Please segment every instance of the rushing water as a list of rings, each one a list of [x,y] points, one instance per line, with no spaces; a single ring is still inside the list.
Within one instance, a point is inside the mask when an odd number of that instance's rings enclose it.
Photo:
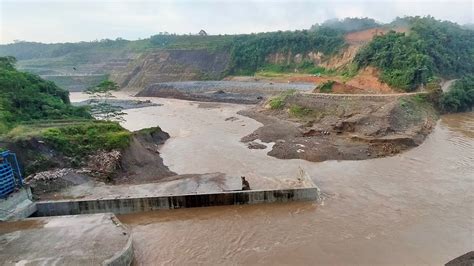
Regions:
[[[163,106],[129,110],[125,127],[132,129],[158,124],[173,137],[160,149],[165,162],[177,173],[223,172],[232,175],[248,174],[252,185],[259,187],[270,185],[288,185],[301,168],[319,185],[326,197],[323,204],[303,203],[202,208],[124,215],[119,218],[133,229],[136,264],[173,264],[178,265],[215,264],[347,264],[378,265],[382,264],[441,265],[453,258],[474,249],[474,121],[474,113],[443,116],[434,131],[421,146],[394,157],[361,161],[332,161],[313,163],[300,160],[280,160],[266,155],[266,151],[247,149],[238,139],[261,125],[255,121],[234,114],[244,106],[234,105],[218,105],[211,109],[199,108],[197,104],[183,101],[159,99]],[[224,121],[229,116],[238,117],[237,121]]]

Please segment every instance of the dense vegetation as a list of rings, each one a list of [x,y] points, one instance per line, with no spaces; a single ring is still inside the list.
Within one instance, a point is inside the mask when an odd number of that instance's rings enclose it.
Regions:
[[[351,32],[360,31],[381,26],[381,24],[377,23],[374,19],[366,18],[345,18],[341,20],[339,19],[334,19],[328,20],[320,24],[316,24],[311,26],[310,30],[316,30],[322,27],[328,28],[344,32],[345,33]]]
[[[443,94],[440,102],[442,109],[446,112],[460,112],[472,110],[474,106],[474,74],[470,74],[456,81],[453,85],[448,92]]]
[[[58,87],[52,82],[44,80],[36,75],[24,72],[17,71],[14,67],[15,59],[12,57],[0,57],[0,133],[5,133],[8,129],[21,122],[36,120],[67,119],[77,118],[82,119],[91,117],[85,108],[72,106],[69,101],[68,92]]]
[[[234,36],[232,35],[213,35],[209,36],[191,35],[162,34],[158,34],[150,37],[149,42],[151,46],[156,48],[177,49],[205,49],[212,50],[225,49],[229,48],[233,40]]]
[[[410,34],[390,32],[382,36],[378,36],[364,48],[359,51],[354,60],[358,68],[373,65],[382,70],[382,80],[392,86],[408,91],[413,91],[421,85],[426,83],[434,76],[441,76],[447,78],[457,78],[467,74],[474,73],[474,32],[462,28],[457,24],[445,21],[439,21],[431,17],[410,17],[403,20],[410,25]]]
[[[292,54],[305,53],[312,51],[319,51],[326,55],[333,54],[345,45],[342,33],[328,28],[320,28],[315,31],[292,31],[263,33],[246,35],[239,35],[233,40],[231,48],[231,59],[230,74],[252,74],[260,68],[266,67],[266,59],[269,54],[278,52],[283,53],[291,52]]]
[[[83,156],[102,150],[122,149],[129,144],[130,132],[121,127],[117,122],[101,121],[93,119],[88,109],[84,107],[73,107],[70,102],[68,92],[56,86],[53,82],[47,81],[33,74],[17,71],[14,66],[15,59],[11,57],[0,57],[0,139],[7,142],[19,140],[26,140],[35,137],[43,140],[60,153],[70,158],[74,161]],[[41,166],[35,165],[34,169],[45,170],[45,166],[52,165],[50,161],[37,159],[31,161],[42,161]],[[27,165],[28,173],[31,173],[31,165]],[[38,158],[42,157],[41,153],[37,153]]]

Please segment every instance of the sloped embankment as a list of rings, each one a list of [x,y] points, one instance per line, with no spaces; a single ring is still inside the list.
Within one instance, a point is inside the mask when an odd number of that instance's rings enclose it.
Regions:
[[[194,80],[221,79],[230,62],[230,55],[228,51],[222,50],[210,51],[206,49],[198,49],[194,50],[156,50],[142,55],[130,64],[126,70],[112,72],[111,78],[121,86],[119,87],[132,89],[137,88],[143,88],[150,84],[161,82]]]
[[[388,156],[396,154],[421,144],[424,139],[431,131],[435,123],[437,116],[431,104],[427,102],[423,95],[397,96],[350,96],[307,94],[292,93],[277,97],[271,100],[264,106],[258,106],[240,113],[255,119],[265,125],[241,139],[244,143],[259,139],[265,142],[275,142],[273,149],[267,154],[282,159],[304,159],[310,161],[341,160],[360,160]]]
[[[132,184],[155,182],[167,177],[177,175],[165,166],[158,151],[159,145],[163,144],[169,137],[168,133],[163,131],[158,127],[131,132],[128,143],[125,147],[109,150],[97,150],[89,155],[75,157],[59,148],[54,142],[41,136],[11,141],[3,140],[0,144],[18,154],[21,164],[29,175],[25,181],[31,186],[33,194],[38,197],[59,192],[69,187],[83,184],[90,181],[96,181],[115,184],[121,183]]]
[[[182,82],[167,82],[151,84],[139,92],[136,96],[145,97],[151,97],[172,98],[195,101],[220,102],[250,104],[255,104],[260,102],[270,96],[278,95],[280,93],[288,90],[309,91],[313,90],[315,85],[308,83],[291,83],[263,82],[249,82],[227,81],[184,81]]]

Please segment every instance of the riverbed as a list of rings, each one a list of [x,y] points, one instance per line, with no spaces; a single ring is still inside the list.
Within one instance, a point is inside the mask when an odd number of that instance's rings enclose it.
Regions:
[[[119,218],[131,226],[133,232],[136,264],[172,264],[176,265],[207,264],[290,264],[294,265],[313,264],[382,264],[439,265],[474,249],[474,152],[474,113],[443,116],[432,133],[421,145],[397,156],[363,161],[329,161],[314,163],[301,160],[281,160],[266,155],[271,146],[264,150],[251,150],[238,140],[259,127],[261,123],[237,114],[246,105],[220,104],[205,104],[169,99],[151,99],[162,105],[128,110],[124,126],[130,130],[159,125],[172,136],[160,149],[165,164],[178,174],[220,172],[230,175],[247,175],[252,187],[257,188],[268,186],[290,186],[301,175],[309,176],[322,190],[324,197],[322,204],[307,203],[203,208],[124,215]]]

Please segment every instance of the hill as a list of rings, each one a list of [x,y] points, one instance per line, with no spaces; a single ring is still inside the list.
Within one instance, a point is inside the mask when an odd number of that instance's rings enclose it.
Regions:
[[[440,21],[430,17],[404,17],[387,24],[380,23],[370,18],[348,18],[341,20],[332,20],[312,26],[309,30],[272,32],[253,34],[202,36],[196,35],[180,35],[161,33],[142,40],[132,41],[120,39],[78,43],[46,44],[23,42],[0,46],[0,55],[17,56],[19,69],[38,74],[71,90],[81,90],[94,85],[109,77],[117,82],[122,88],[141,89],[148,85],[159,82],[191,80],[217,80],[229,75],[247,75],[262,74],[268,76],[283,73],[317,75],[340,81],[363,90],[380,91],[400,90],[405,91],[417,90],[438,78],[455,79],[473,72],[474,39],[472,31],[452,22]]]
[[[0,134],[6,132],[19,123],[40,120],[69,119],[91,119],[90,114],[83,108],[74,107],[70,104],[69,99],[68,92],[58,87],[52,82],[44,80],[38,76],[30,73],[17,71],[14,67],[15,59],[12,57],[0,57]]]
[[[412,91],[427,83],[436,76],[451,79],[474,73],[474,32],[462,28],[457,24],[445,21],[439,21],[431,17],[419,18],[420,17],[404,18],[410,29],[410,33],[399,33],[392,31],[376,37],[355,56],[354,61],[359,69],[369,65],[374,66],[382,70],[381,79],[391,86],[403,89],[407,91]]]

